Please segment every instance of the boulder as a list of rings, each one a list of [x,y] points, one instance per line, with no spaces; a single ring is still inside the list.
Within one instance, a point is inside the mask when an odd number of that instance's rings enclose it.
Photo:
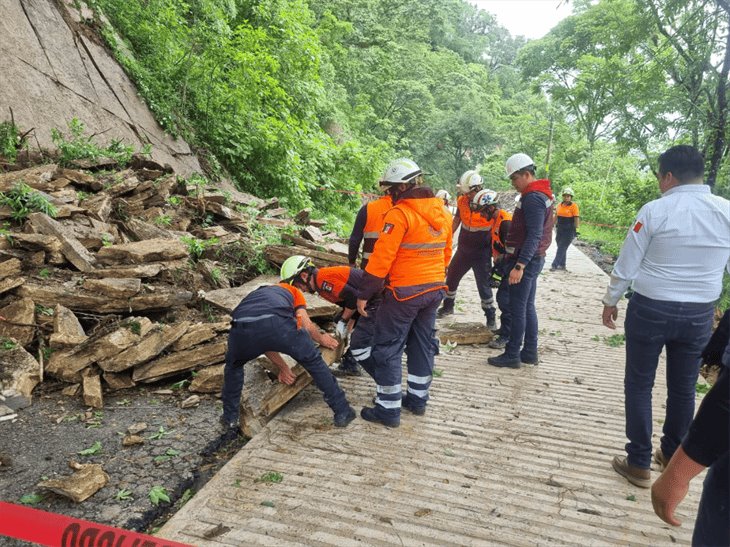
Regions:
[[[25,346],[29,344],[33,341],[35,332],[35,304],[33,300],[29,298],[22,298],[0,309],[0,329],[0,337],[9,337],[15,339],[20,345]]]
[[[32,391],[41,380],[40,367],[38,361],[21,346],[19,342],[7,337],[0,346],[0,392],[5,392],[11,390],[17,392],[30,403]]]

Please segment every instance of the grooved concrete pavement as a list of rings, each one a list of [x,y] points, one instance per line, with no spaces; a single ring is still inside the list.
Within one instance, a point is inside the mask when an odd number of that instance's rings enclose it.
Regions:
[[[575,247],[569,248],[567,272],[548,272],[549,260],[538,284],[541,364],[516,370],[503,370],[486,365],[486,358],[500,352],[479,346],[460,346],[437,357],[431,402],[423,418],[403,411],[401,427],[393,431],[358,418],[343,431],[331,427],[331,414],[316,390],[310,387],[280,413],[261,434],[254,438],[158,532],[163,537],[197,545],[532,545],[555,544],[594,545],[689,545],[703,477],[698,477],[677,513],[684,526],[672,529],[654,516],[648,490],[635,487],[611,470],[611,457],[624,452],[623,398],[624,345],[610,346],[612,332],[600,325],[601,299],[608,277]],[[471,273],[462,282],[457,300],[458,313],[447,321],[474,321],[483,318]],[[365,377],[340,381],[356,409],[368,404],[373,394],[373,382]],[[655,447],[661,433],[665,392],[665,367],[660,363],[654,394]],[[272,470],[284,476],[280,484],[256,480]]]

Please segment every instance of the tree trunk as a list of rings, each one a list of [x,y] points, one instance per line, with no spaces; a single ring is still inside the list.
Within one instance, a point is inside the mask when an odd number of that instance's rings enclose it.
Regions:
[[[727,106],[728,78],[730,72],[730,28],[728,28],[726,42],[725,55],[721,71],[719,75],[716,94],[717,98],[717,117],[715,121],[713,134],[710,139],[711,154],[707,179],[707,184],[712,188],[714,187],[722,159],[725,153],[726,143]]]

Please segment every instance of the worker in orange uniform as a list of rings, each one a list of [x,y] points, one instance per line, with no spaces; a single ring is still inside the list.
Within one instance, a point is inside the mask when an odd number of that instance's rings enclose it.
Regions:
[[[476,171],[467,171],[460,177],[459,188],[462,194],[457,201],[457,213],[453,218],[452,233],[461,225],[456,252],[449,266],[446,281],[448,288],[442,307],[438,312],[438,318],[454,313],[455,300],[459,284],[464,275],[471,269],[473,270],[481,302],[481,306],[485,314],[488,328],[496,331],[496,307],[489,281],[491,270],[491,233],[494,222],[472,210],[471,203],[475,195],[482,189],[483,179]]]
[[[370,202],[362,206],[357,215],[355,221],[352,231],[349,238],[348,261],[351,267],[355,267],[358,253],[362,241],[363,247],[361,265],[361,269],[365,268],[371,255],[383,225],[383,219],[386,212],[393,207],[393,202],[391,196],[385,192],[385,194]]]
[[[387,277],[386,290],[379,308],[372,348],[373,374],[376,384],[376,395],[374,407],[364,407],[360,413],[363,419],[390,427],[400,426],[401,406],[417,415],[424,415],[427,404],[437,346],[434,339],[434,329],[437,309],[443,298],[445,271],[451,257],[451,223],[441,199],[437,198],[430,188],[421,186],[422,171],[413,161],[403,158],[394,161],[387,167],[380,183],[388,186],[388,192],[396,205],[385,214],[383,227],[367,266],[357,305],[360,315],[367,316],[366,306],[369,298],[380,293]],[[406,397],[402,393],[402,357],[404,350],[407,355],[408,385]]]
[[[244,364],[264,353],[278,369],[280,382],[291,385],[295,381],[295,377],[279,353],[283,353],[295,359],[311,376],[315,385],[322,391],[325,401],[334,413],[334,426],[345,427],[355,418],[355,412],[312,341],[331,349],[337,348],[338,340],[325,333],[321,333],[306,313],[306,301],[301,291],[291,284],[309,264],[306,260],[284,261],[281,270],[281,282],[275,285],[262,286],[247,295],[232,312],[231,328],[226,352],[222,393],[223,411],[221,421],[228,432],[238,429],[240,399],[244,380]]]
[[[551,271],[562,270],[566,270],[566,256],[568,248],[578,233],[580,219],[579,206],[573,201],[574,191],[569,187],[565,187],[562,192],[562,201],[556,208],[554,221],[556,221],[556,239],[557,249],[556,254],[550,269]]]
[[[341,316],[336,325],[336,331],[342,340],[348,335],[350,328],[349,323],[355,322],[350,337],[350,346],[343,355],[335,375],[361,376],[359,364],[363,365],[367,372],[372,375],[372,371],[368,365],[371,352],[371,343],[375,328],[375,320],[379,298],[369,307],[367,317],[357,317],[356,310],[357,295],[364,276],[363,270],[346,266],[336,266],[316,268],[313,262],[305,256],[295,255],[286,260],[306,264],[292,282],[295,287],[306,292],[319,294],[323,299],[343,307]]]
[[[501,313],[500,318],[500,327],[495,333],[497,337],[489,342],[489,347],[497,349],[504,348],[509,338],[511,327],[511,316],[509,308],[509,287],[507,271],[504,259],[506,251],[506,242],[511,224],[512,214],[499,207],[497,194],[494,190],[485,189],[480,191],[474,196],[471,206],[487,220],[493,222],[491,243],[493,260],[492,271],[490,278],[490,286],[497,289],[496,296],[497,304]]]

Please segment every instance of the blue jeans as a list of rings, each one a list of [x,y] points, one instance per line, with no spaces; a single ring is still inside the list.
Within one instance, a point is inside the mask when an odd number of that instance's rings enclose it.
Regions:
[[[233,326],[229,334],[224,370],[224,382],[222,390],[223,416],[228,423],[238,422],[240,401],[244,378],[244,364],[266,352],[273,351],[291,356],[311,375],[314,383],[323,393],[325,401],[335,414],[346,411],[349,407],[345,394],[330,371],[306,330],[298,328],[294,318],[284,318],[275,316],[255,322]]]
[[[714,303],[692,303],[654,300],[635,293],[629,300],[625,322],[626,348],[626,362],[624,386],[628,463],[643,469],[650,469],[652,449],[652,392],[660,353],[666,346],[667,378],[667,397],[661,449],[667,459],[671,458],[686,433],[693,418],[695,406],[695,387],[701,362],[700,355],[710,337],[714,312]]]
[[[538,340],[538,320],[535,305],[536,286],[538,277],[543,268],[545,260],[544,256],[534,256],[526,266],[520,283],[509,286],[509,306],[511,318],[511,327],[508,342],[504,351],[508,357],[519,358],[521,353],[526,357],[536,357]]]

